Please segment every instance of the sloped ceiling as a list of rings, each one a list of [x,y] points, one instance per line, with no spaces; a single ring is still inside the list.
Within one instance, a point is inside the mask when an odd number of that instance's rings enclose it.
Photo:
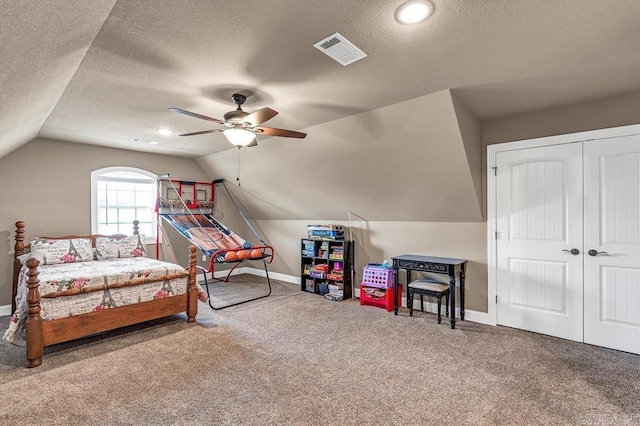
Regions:
[[[269,146],[267,142],[249,150],[231,150],[197,159],[200,166],[211,176],[226,179],[228,187],[254,219],[301,219],[346,220],[350,211],[370,221],[482,222],[481,207],[467,155],[477,155],[466,151],[450,91],[444,91],[312,127],[304,144],[287,141]],[[240,187],[236,183],[238,153],[240,157]],[[480,171],[480,157],[474,163]],[[393,125],[402,121],[402,127]]]
[[[149,152],[196,158],[231,148],[220,134],[187,138],[158,136],[158,127],[169,127],[180,133],[211,128],[207,122],[167,112],[167,107],[180,107],[218,118],[231,109],[230,96],[236,90],[250,95],[245,108],[250,111],[269,105],[281,114],[269,122],[270,126],[313,131],[318,125],[452,88],[460,102],[481,121],[640,90],[640,2],[633,0],[605,1],[577,0],[540,1],[536,0],[433,0],[436,13],[427,21],[414,26],[400,25],[392,17],[403,0],[378,1],[356,0],[245,0],[241,1],[169,0],[138,1],[126,0],[1,0],[0,37],[0,156],[12,151],[35,136]],[[314,43],[338,31],[370,56],[345,68],[312,47]],[[131,143],[131,137],[158,140],[157,146]],[[281,139],[260,139],[271,145],[290,146]]]
[[[46,1],[28,0],[20,1],[2,0],[0,18],[0,158],[36,137],[76,72],[116,0],[92,0]]]

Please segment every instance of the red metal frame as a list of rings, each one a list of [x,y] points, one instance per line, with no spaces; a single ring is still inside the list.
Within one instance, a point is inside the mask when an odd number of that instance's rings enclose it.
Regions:
[[[214,201],[214,184],[209,182],[186,181],[176,180],[170,180],[177,188],[180,196],[183,200],[183,187],[191,186],[192,188],[193,198],[191,203],[185,203],[188,209],[197,209],[199,205],[197,201],[197,185],[204,185],[210,188],[210,199],[207,201]]]
[[[210,191],[210,198],[208,201],[213,202],[215,194],[215,187],[213,182],[185,181],[173,179],[169,179],[169,180],[177,190],[180,198],[182,199],[183,191],[183,185],[185,186],[189,185],[193,187],[193,198],[192,203],[185,204],[188,209],[198,209],[200,205],[197,201],[197,186],[200,185],[207,186]],[[162,181],[158,181],[158,192],[156,206],[156,228],[157,226],[156,235],[156,259],[160,259],[160,247],[161,219],[159,213],[160,205],[159,200],[163,196],[160,192],[162,189]]]

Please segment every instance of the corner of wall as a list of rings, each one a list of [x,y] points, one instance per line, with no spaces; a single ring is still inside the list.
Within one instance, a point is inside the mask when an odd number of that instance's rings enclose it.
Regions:
[[[483,186],[483,175],[482,171],[483,159],[482,128],[481,123],[477,116],[459,99],[454,90],[449,90],[460,134],[463,144],[477,199],[481,210],[482,218],[484,220],[486,216]]]

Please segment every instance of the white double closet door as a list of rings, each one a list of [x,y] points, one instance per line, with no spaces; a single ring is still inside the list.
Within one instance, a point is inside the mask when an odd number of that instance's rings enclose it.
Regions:
[[[640,354],[640,135],[626,136],[496,152],[496,261],[497,323],[503,325]]]

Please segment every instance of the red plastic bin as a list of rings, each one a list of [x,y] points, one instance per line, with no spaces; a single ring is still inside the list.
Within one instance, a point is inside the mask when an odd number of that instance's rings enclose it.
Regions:
[[[393,301],[394,293],[395,292],[393,287],[385,289],[385,295],[380,299],[369,296],[364,290],[367,286],[361,284],[360,289],[360,305],[369,305],[384,308],[389,312],[393,311],[394,305]],[[398,286],[398,306],[401,306],[402,296],[402,286],[400,283]]]

